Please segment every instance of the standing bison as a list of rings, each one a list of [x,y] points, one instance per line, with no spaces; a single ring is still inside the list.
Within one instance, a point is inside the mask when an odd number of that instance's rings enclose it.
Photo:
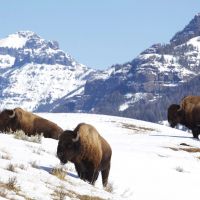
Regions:
[[[107,142],[97,131],[94,127],[88,124],[81,123],[72,131],[67,130],[62,133],[59,138],[59,141],[57,149],[57,155],[60,160],[64,165],[67,161],[71,161],[74,164],[79,177],[84,180],[90,182],[88,183],[94,184],[98,177],[100,170],[102,175],[102,182],[104,187],[107,185],[110,168],[112,151],[110,146]]]
[[[168,121],[171,127],[175,127],[177,124],[181,124],[192,130],[193,137],[197,139],[198,139],[198,135],[200,134],[200,96],[188,96],[184,98],[183,98],[180,104],[181,105],[174,104],[170,105],[168,109]]]
[[[10,130],[14,131],[18,130],[22,130],[28,135],[34,135],[43,133],[44,137],[49,138],[58,139],[60,134],[64,131],[59,126],[52,122],[46,119],[40,117],[32,113],[26,111],[20,108],[16,108],[12,110],[7,109],[3,110],[0,114],[0,131],[10,131]]]

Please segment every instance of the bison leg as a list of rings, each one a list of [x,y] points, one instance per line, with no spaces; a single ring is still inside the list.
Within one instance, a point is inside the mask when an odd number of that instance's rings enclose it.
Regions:
[[[108,182],[108,178],[110,169],[110,165],[109,163],[108,167],[101,171],[102,175],[102,182],[104,187],[106,187],[106,186]]]
[[[78,175],[80,178],[81,179],[85,181],[86,179],[86,175],[87,177],[85,170],[83,166],[82,167],[80,163],[80,165],[76,164],[75,163],[75,168],[78,174]]]
[[[195,127],[196,128],[192,129],[192,131],[193,137],[196,139],[200,139],[198,138],[199,132],[199,128]]]
[[[79,165],[75,164],[75,168],[77,172],[79,177],[80,177],[81,173]]]
[[[76,162],[75,166],[76,170],[80,179],[85,180],[83,181],[88,181],[89,183],[94,184],[98,177],[99,173],[99,172],[95,170],[92,163],[87,161],[88,160],[84,160],[77,164]]]
[[[91,183],[94,185],[94,184],[96,181],[98,177],[99,173],[100,172],[94,172]]]
[[[94,185],[98,177],[99,173],[100,172],[93,170],[95,169],[91,169],[87,171],[86,176],[86,180],[90,183]]]

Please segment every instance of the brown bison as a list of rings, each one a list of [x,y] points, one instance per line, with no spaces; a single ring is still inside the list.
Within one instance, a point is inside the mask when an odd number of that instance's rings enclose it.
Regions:
[[[62,133],[59,138],[59,141],[57,149],[57,155],[60,160],[64,165],[67,161],[71,161],[74,164],[79,177],[84,180],[90,182],[88,183],[94,184],[98,177],[100,170],[102,175],[102,182],[104,187],[107,185],[110,168],[112,151],[110,146],[106,140],[100,135],[94,127],[88,124],[81,123],[73,131],[67,130]]]
[[[60,138],[59,137],[59,135],[64,131],[59,126],[52,122],[48,120],[38,116],[30,112],[28,112],[20,108],[16,108],[12,110],[7,109],[3,110],[0,114],[0,131],[10,131],[10,130],[14,131],[18,130],[22,130],[28,135],[34,135],[43,133],[44,137],[56,139]]]
[[[188,96],[184,98],[183,98],[180,104],[181,105],[174,104],[170,105],[168,109],[168,121],[171,127],[175,127],[177,124],[181,124],[192,130],[193,137],[198,139],[198,135],[200,134],[200,96]]]

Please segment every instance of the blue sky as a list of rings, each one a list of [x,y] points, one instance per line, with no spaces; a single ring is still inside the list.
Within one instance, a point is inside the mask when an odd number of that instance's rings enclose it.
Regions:
[[[132,60],[143,50],[155,43],[168,43],[172,36],[178,31],[184,28],[195,15],[200,12],[200,2],[196,0],[141,0],[102,0],[98,1],[92,0],[35,0],[2,0],[0,3],[0,38],[4,38],[8,35],[21,30],[32,30],[45,39],[58,41],[61,49],[68,53],[78,61],[90,67],[97,69],[104,69],[109,67],[114,64],[121,64]]]

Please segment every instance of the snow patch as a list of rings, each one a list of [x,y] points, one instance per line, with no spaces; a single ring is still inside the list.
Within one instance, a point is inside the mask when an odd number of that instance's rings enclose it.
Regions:
[[[0,68],[4,68],[11,67],[13,66],[15,61],[15,57],[13,57],[9,55],[0,55]]]
[[[200,49],[200,36],[196,36],[198,37],[195,37],[191,39],[185,44],[190,45],[191,45],[197,48],[198,52]]]
[[[27,39],[28,38],[23,37],[18,34],[12,34],[7,37],[8,38],[2,39],[0,41],[0,47],[6,47],[16,49],[23,48],[21,47],[25,46]]]
[[[124,111],[130,107],[128,106],[130,106],[144,98],[146,98],[147,94],[148,93],[127,93],[125,96],[126,102],[123,104],[119,106],[119,111]]]
[[[127,103],[120,105],[119,110],[119,111],[123,111],[129,108],[129,107],[128,103]]]

